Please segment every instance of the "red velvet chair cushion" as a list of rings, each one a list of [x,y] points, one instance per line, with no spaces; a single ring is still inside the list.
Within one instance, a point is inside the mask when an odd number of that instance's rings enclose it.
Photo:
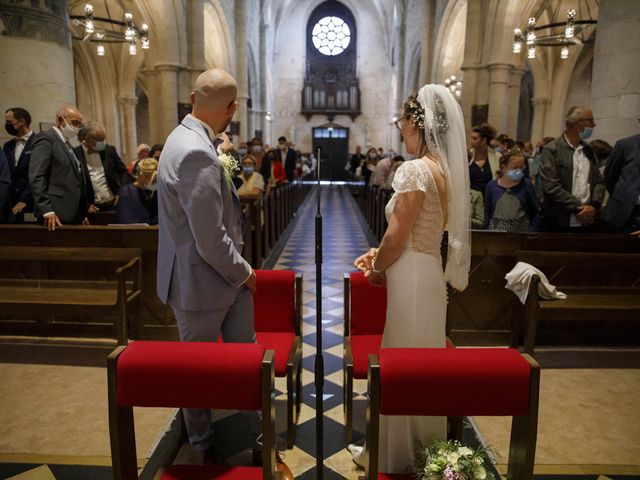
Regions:
[[[380,349],[381,413],[389,415],[463,416],[468,415],[486,415],[491,416],[527,414],[529,409],[529,394],[530,366],[517,350],[501,348],[450,349]]]
[[[415,475],[411,474],[397,474],[379,473],[377,478],[379,479],[377,480],[413,480],[416,478]]]
[[[286,366],[288,357],[293,344],[295,340],[295,333],[290,333],[256,332],[257,342],[262,345],[264,345],[267,350],[275,350],[275,375],[279,377],[286,375]]]
[[[386,288],[374,287],[370,285],[362,272],[352,272],[350,275],[350,335],[382,335],[386,320],[387,299],[386,294]]]
[[[261,365],[266,348],[261,344],[221,344],[205,342],[168,342],[136,341],[129,345],[117,360],[117,404],[123,406],[211,408],[246,410],[257,410],[261,408]]]
[[[286,270],[256,270],[257,288],[253,295],[254,305],[255,329],[259,332],[295,332],[295,272]]]
[[[367,379],[368,375],[368,358],[369,354],[378,354],[379,352],[382,339],[382,335],[357,335],[350,338],[353,358],[353,377],[356,379]]]
[[[256,480],[262,480],[263,476],[262,467],[235,467],[214,465],[210,466],[176,465],[167,467],[161,475],[161,480]]]

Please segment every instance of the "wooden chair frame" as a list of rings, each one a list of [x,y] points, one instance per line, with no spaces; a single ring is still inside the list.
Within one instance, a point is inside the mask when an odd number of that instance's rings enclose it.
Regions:
[[[527,361],[530,367],[529,398],[529,409],[526,415],[512,417],[512,421],[507,476],[507,480],[531,480],[533,475],[537,437],[538,410],[539,402],[540,366],[532,357],[526,354],[522,354],[523,358]],[[368,383],[369,395],[367,411],[367,430],[366,443],[368,454],[364,477],[359,478],[363,480],[377,480],[378,476],[379,446],[380,427],[379,423],[380,411],[380,364],[378,355],[369,355]]]
[[[114,480],[138,480],[138,472],[133,410],[132,406],[118,406],[117,401],[117,363],[120,356],[127,346],[119,346],[108,356],[107,363],[108,386],[109,426],[113,473]],[[274,384],[274,350],[267,350],[264,354],[261,367],[262,397],[262,433],[263,449],[262,453],[263,471],[263,480],[276,480],[275,463],[275,404],[273,400]]]
[[[301,335],[303,279],[302,274],[296,274],[295,281],[295,311],[294,315],[296,336],[288,356],[286,369],[287,387],[287,448],[292,449],[294,444],[297,424],[301,408],[302,388],[302,346]]]

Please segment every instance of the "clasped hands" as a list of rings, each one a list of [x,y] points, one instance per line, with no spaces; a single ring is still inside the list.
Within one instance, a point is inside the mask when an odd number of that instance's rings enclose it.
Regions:
[[[596,210],[593,206],[589,205],[581,205],[577,207],[578,211],[576,215],[577,220],[584,225],[592,225],[595,221]]]
[[[378,254],[378,248],[371,248],[369,251],[359,257],[354,261],[354,265],[358,270],[362,271],[372,286],[382,287],[386,285],[386,276],[384,272],[374,272],[374,262]]]

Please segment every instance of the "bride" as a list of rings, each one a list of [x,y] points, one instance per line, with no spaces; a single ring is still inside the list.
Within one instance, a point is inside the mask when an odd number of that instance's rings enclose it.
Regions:
[[[364,272],[371,284],[387,287],[387,305],[386,322],[381,348],[445,348],[445,330],[447,299],[446,282],[459,291],[467,287],[470,259],[469,185],[463,115],[457,101],[446,87],[439,85],[424,85],[416,96],[410,96],[404,105],[401,117],[396,123],[401,132],[408,153],[417,155],[417,159],[403,164],[396,172],[392,185],[395,192],[385,209],[388,226],[379,248],[374,248],[354,261],[355,266]],[[414,417],[382,415],[380,419],[380,443],[379,472],[402,473],[407,471],[418,443],[430,444],[437,439],[446,439],[446,417]],[[440,253],[444,229],[448,231],[447,263],[444,272]],[[355,462],[363,465],[362,447],[350,446]]]

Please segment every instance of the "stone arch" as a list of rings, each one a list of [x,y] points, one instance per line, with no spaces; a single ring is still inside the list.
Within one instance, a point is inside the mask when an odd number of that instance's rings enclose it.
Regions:
[[[420,43],[408,48],[408,52],[413,52],[407,71],[407,75],[405,79],[405,87],[404,91],[407,96],[416,92],[422,86],[419,84],[420,78],[422,52],[422,47]]]
[[[207,0],[204,6],[204,21],[205,63],[207,68],[222,68],[230,72],[235,71],[235,62],[231,53],[233,44],[224,12],[218,0]]]
[[[467,9],[467,0],[455,0],[448,3],[439,26],[434,49],[435,54],[434,65],[432,72],[431,82],[436,83],[442,83],[446,77],[453,74],[458,75],[460,71],[464,56]]]
[[[247,88],[248,95],[251,100],[251,108],[248,109],[248,120],[249,122],[247,130],[249,139],[254,136],[254,131],[261,128],[261,117],[262,113],[260,109],[261,101],[259,89],[259,83],[260,81],[257,63],[255,54],[251,45],[249,45],[247,51],[247,75],[248,79]],[[249,140],[247,139],[241,139],[241,141]]]

